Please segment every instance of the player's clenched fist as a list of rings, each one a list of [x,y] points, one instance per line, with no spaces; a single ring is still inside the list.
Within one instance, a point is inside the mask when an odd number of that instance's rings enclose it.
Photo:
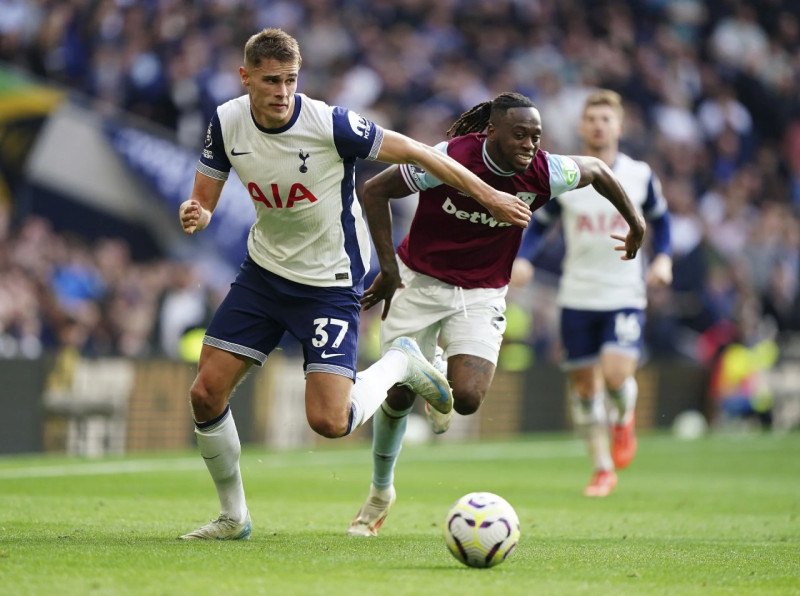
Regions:
[[[516,196],[491,188],[488,192],[494,201],[490,204],[482,203],[487,207],[494,218],[499,222],[504,222],[524,228],[528,226],[531,216],[531,210],[528,204]]]
[[[193,199],[189,199],[181,204],[179,211],[179,216],[183,230],[186,234],[192,234],[196,231],[200,231],[206,227],[210,221],[211,213],[202,207],[199,202]]]

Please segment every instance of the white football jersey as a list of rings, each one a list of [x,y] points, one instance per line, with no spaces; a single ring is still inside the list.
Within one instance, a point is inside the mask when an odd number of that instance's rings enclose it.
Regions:
[[[278,129],[266,129],[258,125],[251,114],[249,95],[244,95],[219,106],[209,125],[205,147],[197,171],[210,177],[225,180],[232,166],[252,199],[257,218],[250,231],[247,246],[249,255],[259,266],[289,280],[312,286],[352,286],[361,282],[369,269],[370,248],[368,232],[355,191],[355,162],[357,158],[376,159],[383,139],[383,129],[359,115],[344,108],[332,106],[296,93],[294,115],[286,125]]]
[[[566,248],[558,294],[558,304],[563,307],[584,310],[613,310],[621,308],[646,308],[646,289],[643,277],[643,258],[641,251],[634,260],[621,261],[621,252],[613,249],[621,243],[611,238],[610,234],[628,235],[629,226],[613,205],[590,185],[562,194],[533,214],[542,224],[550,224],[560,213]],[[612,169],[626,191],[631,201],[647,220],[660,217],[668,208],[657,178],[647,164],[620,153]]]

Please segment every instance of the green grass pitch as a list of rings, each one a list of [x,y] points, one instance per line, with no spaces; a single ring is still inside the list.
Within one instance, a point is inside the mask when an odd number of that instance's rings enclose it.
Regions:
[[[56,457],[0,457],[0,595],[176,595],[180,594],[373,595],[646,595],[800,594],[800,433],[785,435],[712,436],[688,443],[659,434],[640,437],[639,453],[630,468],[621,472],[618,489],[606,499],[588,499],[581,494],[591,472],[582,444],[571,435],[542,435],[506,442],[405,446],[396,474],[398,501],[377,539],[349,538],[344,532],[366,494],[370,478],[370,451],[364,443],[330,441],[311,449],[286,452],[244,449],[242,467],[254,528],[250,542],[185,542],[174,539],[217,516],[217,496],[197,452],[89,460]],[[471,569],[461,565],[448,553],[440,532],[445,512],[458,497],[475,490],[495,492],[510,501],[520,515],[521,542],[509,560],[492,569]]]

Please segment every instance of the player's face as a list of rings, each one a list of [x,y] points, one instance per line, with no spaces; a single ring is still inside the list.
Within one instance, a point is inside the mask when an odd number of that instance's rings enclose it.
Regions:
[[[272,59],[262,60],[259,65],[240,67],[239,72],[243,83],[248,89],[253,113],[257,122],[265,128],[278,128],[286,124],[291,117],[294,109],[294,94],[296,90],[299,67],[296,62],[284,63]]]
[[[497,118],[496,122],[490,123],[487,129],[487,149],[491,157],[501,169],[522,173],[528,168],[539,149],[542,132],[541,118],[538,109],[526,107],[511,108],[504,114]]]
[[[598,152],[611,147],[616,147],[620,138],[622,130],[621,122],[618,114],[611,106],[601,105],[587,107],[584,111],[579,129],[580,135],[587,147],[593,152]]]

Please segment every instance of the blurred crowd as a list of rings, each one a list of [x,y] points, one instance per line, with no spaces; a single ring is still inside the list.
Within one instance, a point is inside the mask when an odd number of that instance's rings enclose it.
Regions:
[[[651,296],[647,342],[650,353],[708,359],[727,341],[770,333],[780,337],[800,331],[800,4],[795,0],[642,0],[595,2],[573,0],[7,0],[0,0],[0,59],[84,95],[100,113],[131,112],[173,130],[180,144],[199,149],[213,108],[242,91],[237,71],[246,39],[262,27],[279,26],[298,38],[304,59],[298,90],[359,111],[377,122],[428,143],[437,143],[459,113],[501,92],[513,90],[530,96],[541,111],[544,125],[543,148],[554,153],[578,153],[576,129],[585,96],[598,86],[617,90],[626,101],[624,151],[651,164],[660,177],[672,212],[675,284]],[[180,331],[201,321],[219,298],[181,262],[134,263],[121,242],[104,239],[102,247],[50,232],[44,220],[8,223],[0,240],[0,329],[22,354],[73,341],[88,353],[173,354]],[[558,251],[544,251],[537,278],[544,287],[558,271]],[[532,340],[546,355],[553,336],[544,324]],[[192,305],[194,317],[173,305],[182,301]],[[534,309],[533,322],[553,318]]]
[[[169,259],[140,262],[132,261],[127,243],[121,239],[102,238],[90,243],[81,237],[55,232],[45,218],[28,217],[12,233],[7,225],[0,226],[0,357],[36,358],[64,347],[89,356],[121,356],[133,357],[166,356],[177,359],[183,357],[181,341],[189,330],[204,328],[222,296],[212,285],[205,283],[187,263]]]

